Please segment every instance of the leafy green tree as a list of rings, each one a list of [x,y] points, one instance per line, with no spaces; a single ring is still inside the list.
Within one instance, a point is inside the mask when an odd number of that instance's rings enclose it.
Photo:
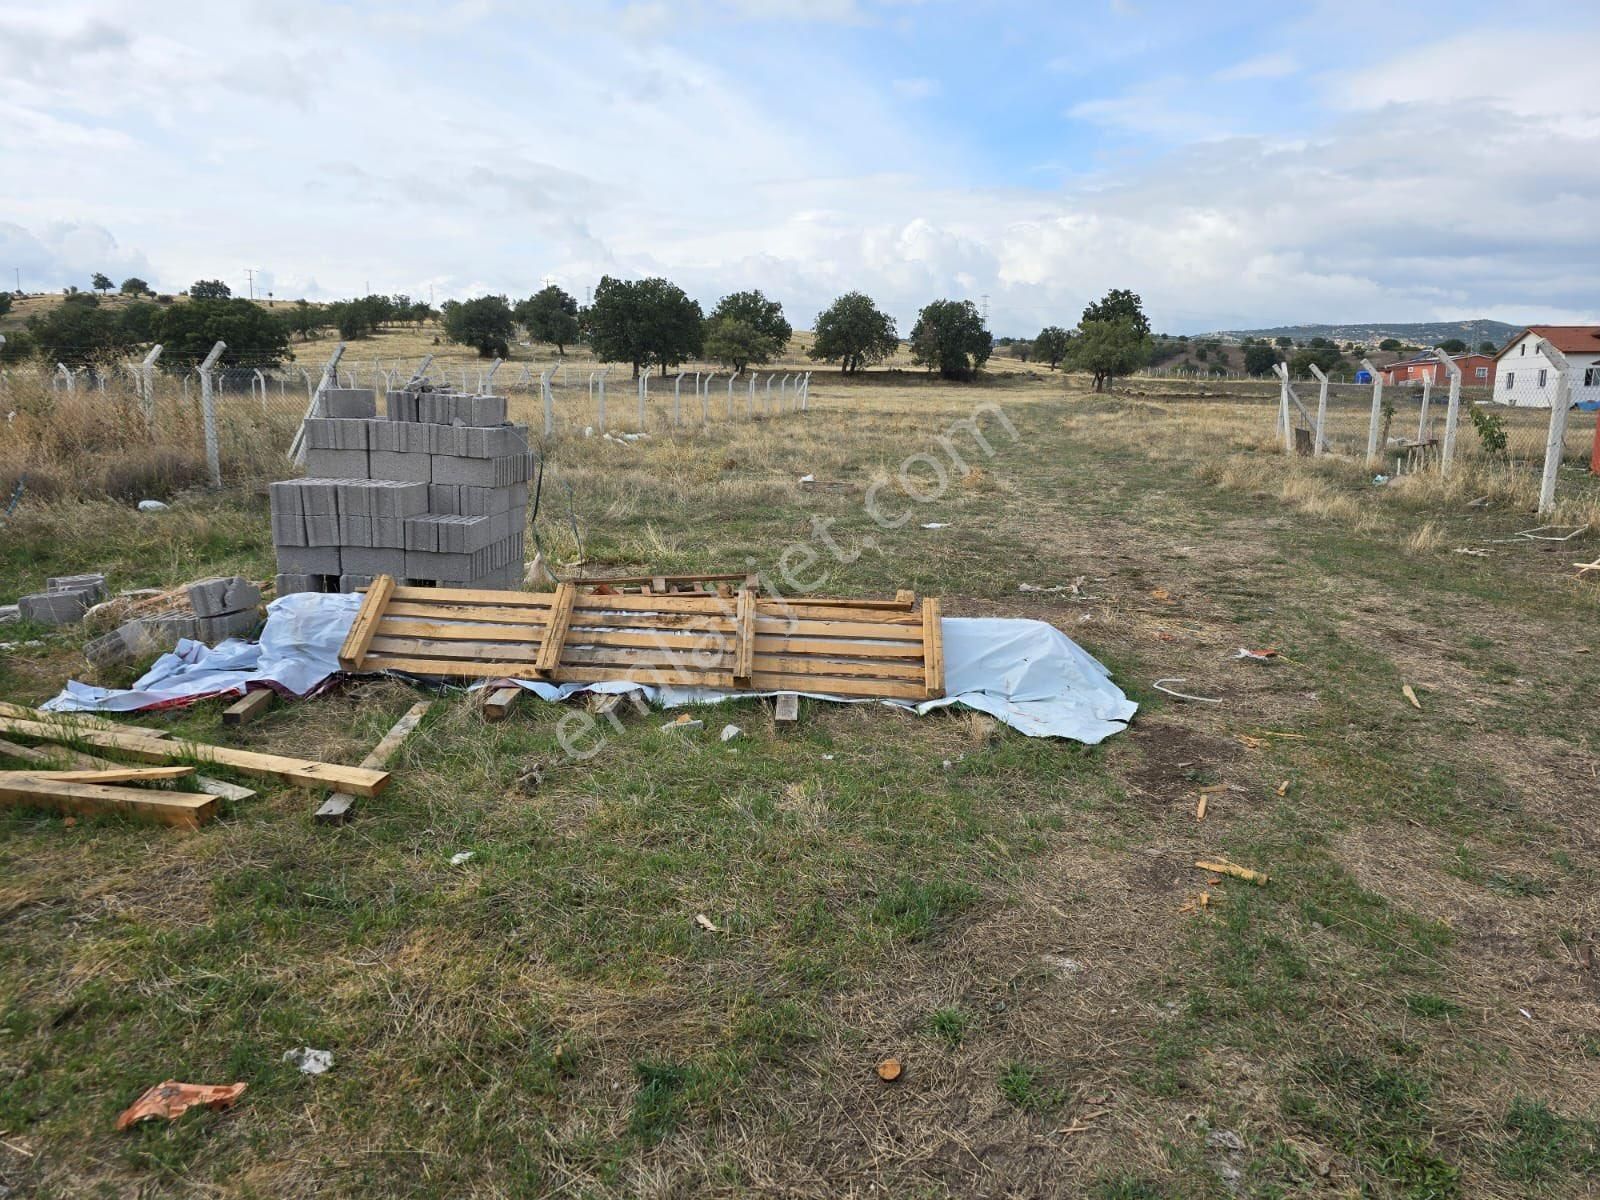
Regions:
[[[136,297],[154,294],[146,281],[138,277],[129,277],[121,283],[119,290],[122,295]]]
[[[453,343],[473,346],[482,358],[509,357],[510,343],[515,331],[512,311],[506,296],[488,295],[463,302],[447,301],[443,307],[443,325],[446,338]]]
[[[0,316],[3,316],[10,312],[13,302],[13,295],[8,291],[0,291]]]
[[[1485,340],[1481,342],[1478,347],[1478,352],[1482,354],[1493,355],[1498,352],[1498,348],[1494,342]]]
[[[105,360],[115,355],[124,345],[115,317],[110,311],[95,304],[64,302],[44,314],[35,314],[27,324],[39,351],[50,364],[60,362],[74,367]]]
[[[1036,361],[1047,362],[1051,370],[1055,370],[1060,362],[1066,357],[1071,345],[1071,334],[1065,329],[1055,326],[1044,327],[1033,341],[1033,353]]]
[[[135,301],[124,306],[116,316],[118,331],[124,343],[130,345],[151,343],[155,340],[157,324],[163,311],[158,305],[143,301]]]
[[[1315,364],[1325,373],[1332,373],[1344,363],[1337,347],[1332,346],[1301,349],[1289,359],[1289,367],[1291,374],[1298,378],[1310,377],[1310,365]]]
[[[1399,351],[1402,347],[1402,343],[1397,339],[1391,337],[1383,339],[1379,342],[1378,349],[1387,352],[1392,352]]]
[[[642,366],[659,365],[663,370],[702,352],[704,333],[703,313],[700,305],[667,279],[653,278],[631,281],[602,276],[590,306],[582,313],[582,323],[595,356],[601,361],[630,363],[636,378]]]
[[[1261,377],[1270,374],[1274,366],[1279,360],[1279,353],[1270,345],[1257,343],[1246,347],[1244,357],[1244,370],[1252,377]]]
[[[1457,355],[1465,353],[1468,348],[1467,344],[1464,340],[1457,338],[1450,338],[1439,343],[1437,348],[1450,355]]]
[[[38,347],[32,335],[26,329],[7,332],[5,344],[0,345],[0,363],[17,363],[33,357],[38,352]]]
[[[325,310],[320,307],[311,305],[306,299],[302,298],[295,302],[294,308],[290,309],[284,319],[290,332],[298,335],[304,340],[309,340],[314,333],[327,326],[329,318]]]
[[[1294,341],[1292,337],[1285,335],[1281,335],[1274,338],[1274,343],[1277,347],[1286,349],[1294,346]]]
[[[792,327],[783,314],[781,304],[766,297],[761,291],[753,289],[729,294],[720,299],[710,315],[710,321],[726,318],[743,321],[770,344],[770,357],[776,357],[786,349],[792,336]]]
[[[515,318],[535,341],[555,345],[558,355],[564,356],[566,345],[574,343],[579,335],[579,305],[575,298],[556,285],[548,285],[532,296],[518,303],[514,311]]]
[[[114,285],[112,280],[106,275],[100,272],[95,272],[92,277],[92,287],[96,291],[104,293],[109,291]]]
[[[1142,301],[1138,294],[1126,289],[1110,289],[1103,298],[1088,305],[1083,313],[1079,324],[1127,321],[1141,337],[1148,337],[1150,333],[1149,321],[1142,308]]]
[[[844,374],[855,373],[894,354],[899,346],[894,319],[877,309],[872,299],[859,291],[843,294],[816,318],[814,326],[814,341],[807,353],[815,361],[839,361]]]
[[[1129,375],[1148,362],[1152,347],[1151,339],[1134,320],[1126,318],[1119,320],[1090,320],[1082,323],[1068,364],[1093,375],[1094,390],[1101,391],[1116,377]]]
[[[736,374],[742,373],[749,364],[767,364],[773,356],[773,342],[748,322],[734,317],[721,317],[707,320],[703,352],[708,359],[728,365]]]
[[[1024,339],[1014,339],[1011,343],[1011,353],[1023,363],[1027,362],[1035,355],[1036,349],[1033,343]]]
[[[224,300],[231,298],[231,290],[227,284],[220,280],[199,280],[194,283],[189,290],[189,296],[195,300]]]
[[[164,345],[162,367],[175,371],[185,371],[207,355],[216,341],[225,341],[227,348],[221,360],[226,365],[248,364],[254,366],[276,365],[288,356],[288,326],[279,316],[245,299],[192,300],[162,308],[154,330],[155,338]]]
[[[920,312],[910,338],[914,362],[938,370],[943,379],[968,380],[987,362],[992,353],[993,340],[977,308],[971,301],[937,300],[925,306]]]

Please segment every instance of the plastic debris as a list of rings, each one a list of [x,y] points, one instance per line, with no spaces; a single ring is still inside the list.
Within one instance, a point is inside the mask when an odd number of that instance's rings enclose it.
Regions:
[[[944,529],[950,527],[950,523],[942,522],[930,522],[921,524],[921,529],[932,530]]]
[[[450,865],[455,866],[463,865],[474,857],[475,852],[469,851],[461,851],[453,855],[450,860]]]
[[[138,502],[137,509],[140,512],[147,513],[160,512],[169,510],[170,506],[163,502],[152,499],[146,499]]]
[[[815,482],[815,478],[814,474],[809,473],[799,478],[798,482],[802,484],[813,483]]]
[[[1271,661],[1279,658],[1279,653],[1276,649],[1256,650],[1241,647],[1233,654],[1233,658],[1256,661]]]
[[[334,1060],[332,1051],[315,1049],[310,1047],[301,1047],[284,1052],[281,1060],[294,1064],[303,1075],[320,1075],[328,1071],[333,1066]]]
[[[740,737],[743,735],[743,731],[739,726],[732,724],[728,724],[723,727],[720,734],[720,740],[725,743]]]
[[[1389,476],[1382,474],[1378,474],[1374,476],[1373,481],[1374,485],[1383,485],[1389,483]]]
[[[124,1130],[141,1121],[158,1118],[175,1119],[194,1106],[201,1105],[220,1110],[232,1106],[249,1086],[243,1082],[226,1085],[211,1085],[182,1083],[175,1080],[169,1080],[150,1088],[117,1118],[116,1129]]]
[[[1163,685],[1186,682],[1183,677],[1170,677],[1154,681],[1152,686],[1157,690],[1166,694],[1182,700],[1214,704],[1222,704],[1222,699],[1192,695],[1176,691]]]

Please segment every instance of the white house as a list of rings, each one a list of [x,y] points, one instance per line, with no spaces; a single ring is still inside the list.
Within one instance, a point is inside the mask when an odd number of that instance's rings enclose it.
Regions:
[[[1543,325],[1530,327],[1507,344],[1497,355],[1493,396],[1495,402],[1512,406],[1549,408],[1555,391],[1555,372],[1550,362],[1539,350],[1539,342],[1547,340],[1566,357],[1569,365],[1570,396],[1572,403],[1600,402],[1600,326],[1566,326]]]

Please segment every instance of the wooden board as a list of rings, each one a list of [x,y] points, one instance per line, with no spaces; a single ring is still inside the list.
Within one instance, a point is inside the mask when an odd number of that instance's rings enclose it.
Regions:
[[[145,761],[161,761],[189,759],[229,767],[250,774],[268,776],[303,786],[336,788],[364,795],[376,795],[389,780],[385,772],[171,739],[155,738],[142,733],[107,730],[92,725],[71,727],[59,722],[30,721],[0,716],[0,731],[51,741],[77,741],[103,749],[114,750]]]
[[[752,586],[725,597],[701,593],[597,594],[573,583],[560,583],[554,593],[497,592],[466,589],[382,588],[374,583],[340,658],[346,669],[469,679],[538,678],[557,683],[619,681],[738,690],[783,690],[919,700],[943,694],[939,601],[902,591],[892,600],[762,598]]]
[[[404,741],[423,719],[431,706],[431,701],[418,701],[398,720],[360,764],[363,769],[383,770]],[[327,798],[314,814],[314,821],[323,824],[339,824],[346,821],[358,798],[347,792],[339,792]]]
[[[261,688],[247,693],[240,699],[225,709],[222,714],[222,723],[227,726],[239,726],[252,722],[267,711],[276,700],[276,693],[269,688]]]
[[[187,828],[196,828],[216,814],[218,799],[207,794],[133,788],[56,779],[21,773],[0,773],[0,803],[29,807],[49,808],[73,814],[117,812],[136,818]]]

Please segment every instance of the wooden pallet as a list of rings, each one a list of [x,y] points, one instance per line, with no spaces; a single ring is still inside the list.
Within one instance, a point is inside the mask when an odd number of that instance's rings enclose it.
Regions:
[[[944,695],[940,602],[901,591],[894,600],[766,599],[747,587],[728,597],[704,594],[600,594],[589,584],[561,583],[553,593],[402,587],[382,575],[371,586],[339,655],[346,671],[395,671],[441,677],[538,679],[554,683],[620,681],[754,691],[792,691],[917,700]]]

